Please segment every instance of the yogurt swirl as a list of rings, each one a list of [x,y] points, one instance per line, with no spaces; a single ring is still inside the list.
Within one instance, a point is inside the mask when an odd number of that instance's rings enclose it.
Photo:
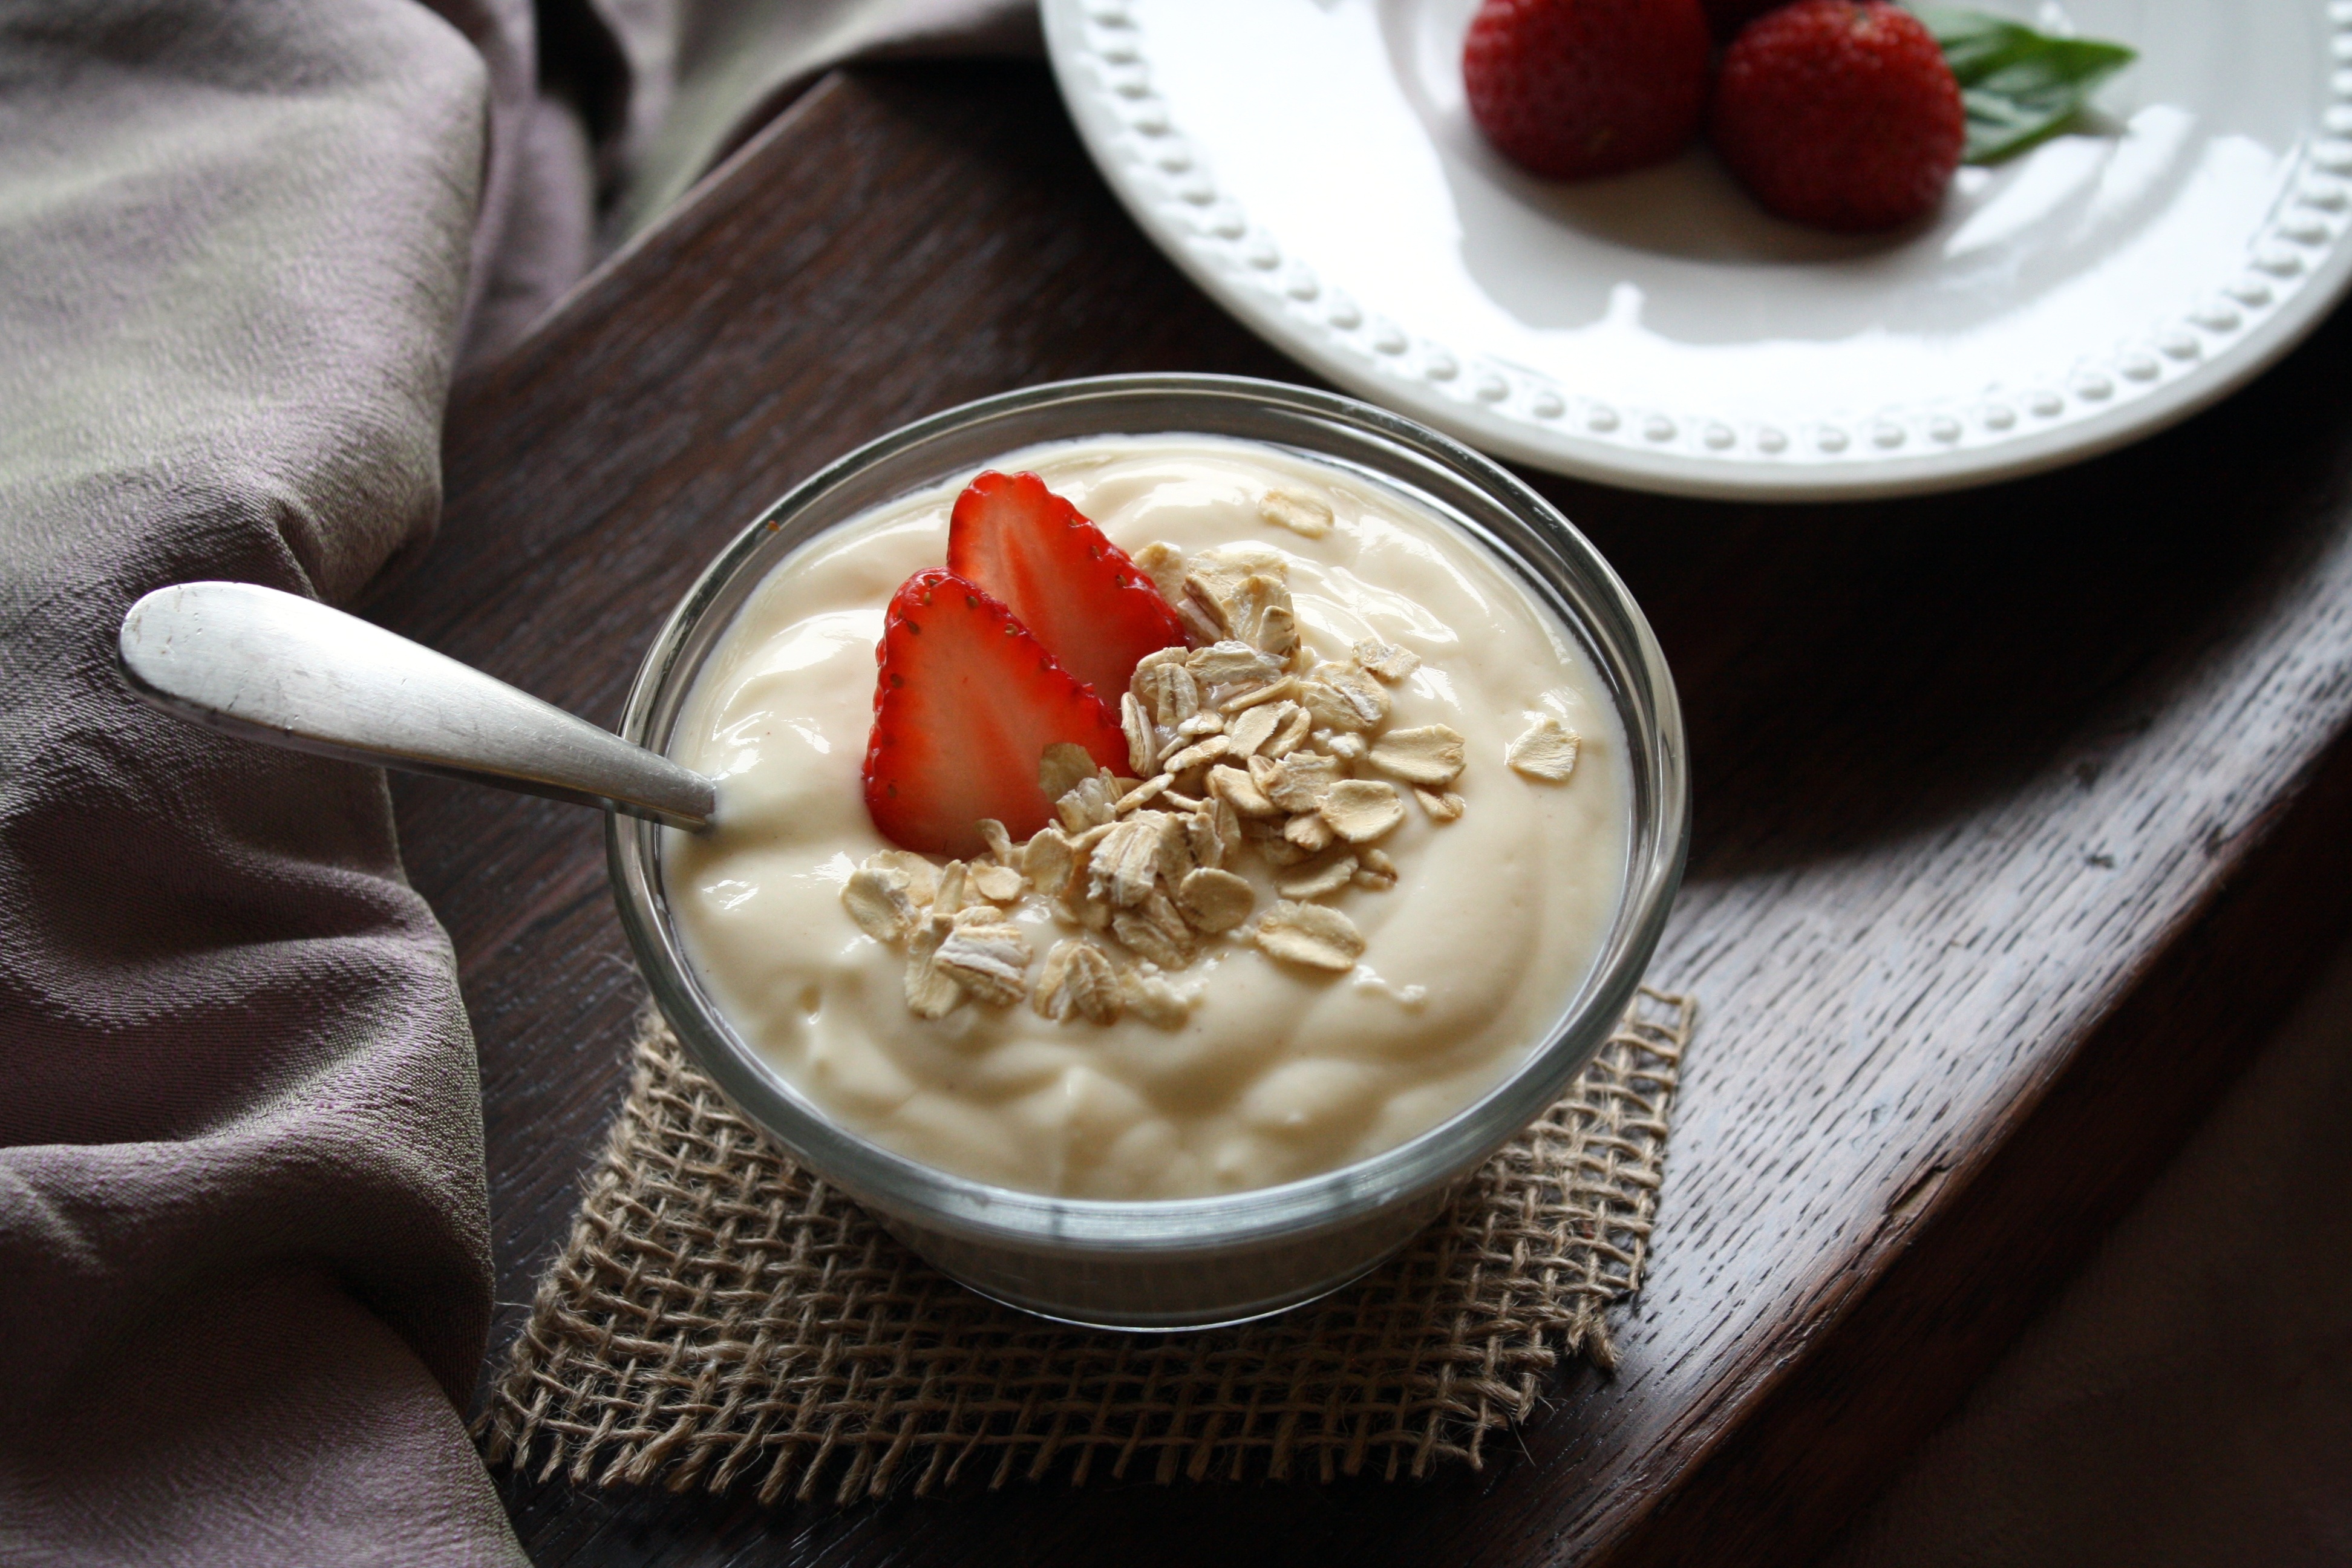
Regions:
[[[1237,932],[1212,940],[1178,980],[1195,1000],[1181,1027],[1054,1021],[1025,1006],[965,1005],[935,1021],[911,1016],[903,999],[904,957],[852,923],[840,895],[856,867],[887,845],[866,814],[859,784],[884,606],[899,581],[942,559],[956,484],[890,502],[797,550],[753,593],[705,663],[677,728],[672,755],[722,783],[721,818],[706,836],[665,835],[664,873],[677,924],[699,981],[736,1030],[828,1117],[916,1162],[998,1185],[1090,1199],[1174,1198],[1259,1188],[1328,1171],[1396,1145],[1442,1122],[1502,1079],[1544,1038],[1584,983],[1614,916],[1628,868],[1631,784],[1621,721],[1587,656],[1565,627],[1479,547],[1398,493],[1338,468],[1262,445],[1196,436],[1090,439],[1011,453],[993,466],[1035,472],[1131,554],[1158,541],[1189,554],[1244,543],[1283,552],[1302,641],[1330,660],[1367,637],[1411,650],[1423,662],[1392,689],[1395,726],[1449,725],[1467,744],[1460,818],[1442,824],[1417,808],[1380,844],[1398,869],[1393,889],[1346,888],[1325,898],[1361,931],[1366,948],[1352,973],[1331,975],[1277,962]],[[1509,745],[1546,716],[1580,738],[1572,773],[1554,783],[1507,766]],[[1268,493],[1310,497],[1332,514],[1328,531],[1297,531],[1269,519]],[[1040,954],[1073,932],[1034,896],[1012,913]],[[1264,910],[1277,897],[1263,866],[1248,868]]]

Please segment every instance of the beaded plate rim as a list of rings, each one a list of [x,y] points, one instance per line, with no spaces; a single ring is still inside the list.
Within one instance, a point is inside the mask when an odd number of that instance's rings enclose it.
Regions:
[[[2318,0],[2326,21],[2331,68],[2324,118],[2296,147],[2277,203],[2248,240],[2238,268],[2179,317],[2155,321],[2132,342],[1964,409],[1944,403],[1885,405],[1869,416],[1742,427],[1701,409],[1636,406],[1569,390],[1543,374],[1412,332],[1391,314],[1328,286],[1284,251],[1276,233],[1219,187],[1151,82],[1150,40],[1130,0],[1045,0],[1042,12],[1055,73],[1093,161],[1144,232],[1212,299],[1276,346],[1345,390],[1407,414],[1499,457],[1566,476],[1654,491],[1717,499],[1803,500],[1929,493],[1992,482],[2072,463],[2153,434],[2226,396],[2284,356],[2316,327],[2352,279],[2352,0]]]

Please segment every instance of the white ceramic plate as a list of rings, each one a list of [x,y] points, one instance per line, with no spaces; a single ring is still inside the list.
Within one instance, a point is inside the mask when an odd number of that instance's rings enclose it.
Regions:
[[[1664,167],[1567,187],[1527,178],[1487,149],[1466,116],[1457,65],[1473,0],[1044,0],[1047,38],[1061,86],[1094,158],[1147,233],[1212,296],[1263,335],[1332,382],[1517,461],[1628,486],[1696,495],[1795,500],[1945,489],[2055,466],[2146,435],[2240,385],[2311,330],[2352,276],[2352,0],[2071,0],[2070,6],[1973,0],[2044,27],[2129,42],[2142,57],[2100,94],[2096,123],[1993,170],[1965,169],[1933,224],[1887,238],[1821,235],[1764,216],[1701,148]]]

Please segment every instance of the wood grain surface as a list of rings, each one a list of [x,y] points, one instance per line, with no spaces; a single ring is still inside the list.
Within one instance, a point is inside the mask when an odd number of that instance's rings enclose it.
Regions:
[[[1653,974],[1701,996],[1648,1286],[1621,1318],[1617,1374],[1571,1373],[1513,1454],[1484,1472],[1417,1486],[1040,1486],[834,1510],[503,1479],[522,1540],[543,1563],[1533,1563],[1803,1561],[1885,1479],[2152,1173],[2346,919],[2352,608],[2352,320],[2340,313],[2284,365],[2214,412],[2128,451],[2036,480],[1926,500],[1788,509],[1686,502],[1539,480],[1622,570],[1656,624],[1684,690],[1696,770],[1691,877]],[[1020,384],[1117,370],[1205,369],[1305,379],[1193,292],[1129,226],[1083,159],[1041,70],[1002,66],[829,78],[452,406],[444,531],[425,564],[373,607],[385,623],[606,723],[659,619],[720,543],[797,478],[909,417]],[[404,779],[396,793],[411,873],[451,929],[481,1050],[503,1335],[511,1331],[621,1093],[627,1024],[642,995],[608,905],[597,818],[573,807]]]

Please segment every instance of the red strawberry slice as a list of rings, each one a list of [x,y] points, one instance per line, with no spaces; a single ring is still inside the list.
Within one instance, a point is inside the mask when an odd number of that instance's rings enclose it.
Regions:
[[[1007,476],[992,470],[979,475],[959,498],[951,514],[948,569],[1001,599],[1068,671],[1115,710],[1139,660],[1153,651],[1186,642],[1182,623],[1128,555],[1033,473]]]
[[[1115,771],[1126,765],[1127,742],[1116,718],[1066,670],[1002,603],[951,572],[930,568],[906,580],[889,604],[877,656],[876,713],[864,770],[866,801],[876,826],[896,844],[919,852],[972,858],[985,849],[975,825],[980,818],[1000,819],[1017,840],[1048,823],[1053,810],[1038,781],[1041,754],[1052,743],[1073,742]]]

